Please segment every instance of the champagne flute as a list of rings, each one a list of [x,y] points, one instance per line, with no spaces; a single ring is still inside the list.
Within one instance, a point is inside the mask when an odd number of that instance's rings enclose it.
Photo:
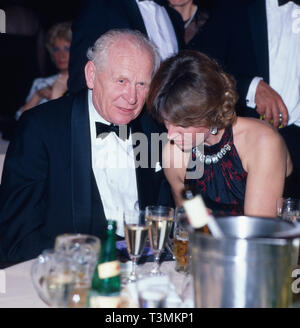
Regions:
[[[149,227],[145,219],[145,212],[140,210],[129,213],[127,212],[123,214],[124,223],[125,237],[128,251],[130,258],[132,261],[132,269],[127,281],[127,283],[135,282],[138,277],[136,271],[137,261],[141,256],[145,246],[147,240]]]
[[[162,275],[159,262],[161,253],[165,246],[172,228],[173,222],[174,212],[173,208],[162,206],[146,206],[146,218],[149,225],[149,234],[150,244],[154,254],[154,263],[153,267],[151,271],[151,275],[157,276],[158,275]]]

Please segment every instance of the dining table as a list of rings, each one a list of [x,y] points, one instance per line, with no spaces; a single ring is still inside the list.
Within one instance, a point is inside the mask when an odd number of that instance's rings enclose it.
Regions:
[[[35,258],[6,268],[0,271],[0,308],[49,308],[49,306],[40,299],[33,285],[31,277],[31,269]],[[175,272],[175,261],[166,261],[161,263],[161,272],[169,277],[172,284],[172,288],[175,288],[176,294],[175,300],[170,299],[170,302],[174,301],[170,307],[193,307],[193,290],[191,280],[191,276],[180,272]],[[147,262],[138,266],[138,272],[143,275],[148,274],[150,271],[153,263]],[[130,300],[128,307],[137,307],[137,303],[133,302],[134,297],[131,297],[132,288],[122,290],[125,296],[126,294]],[[129,271],[132,263],[129,261],[125,264],[121,263],[121,275]]]
[[[0,308],[46,308],[48,307],[39,297],[35,290],[31,280],[31,268],[34,260],[28,260],[30,261],[23,262],[1,270],[0,276],[2,281],[2,289],[0,292]]]

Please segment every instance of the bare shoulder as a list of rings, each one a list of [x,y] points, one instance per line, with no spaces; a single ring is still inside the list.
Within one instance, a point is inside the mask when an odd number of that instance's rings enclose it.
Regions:
[[[257,119],[251,118],[245,118],[239,117],[233,127],[233,131],[234,143],[236,147],[243,164],[244,168],[248,171],[248,167],[249,161],[254,160],[259,158],[263,158],[268,157],[268,155],[276,152],[279,156],[280,153],[285,160],[287,157],[287,152],[285,144],[282,138],[277,130],[276,130],[266,122]]]
[[[265,145],[271,144],[285,146],[282,138],[276,129],[275,129],[267,123],[263,121],[257,119],[251,118],[246,118],[240,117],[237,121],[233,128],[234,142],[236,144],[240,144],[241,147],[244,143],[249,146],[251,145],[258,149],[260,145],[267,146]]]

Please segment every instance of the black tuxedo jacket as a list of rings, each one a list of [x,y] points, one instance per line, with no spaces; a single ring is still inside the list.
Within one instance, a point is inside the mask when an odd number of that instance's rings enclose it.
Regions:
[[[254,76],[258,76],[263,77],[266,82],[269,83],[268,52],[268,43],[265,0],[213,0],[211,20],[204,26],[203,32],[198,34],[197,38],[191,48],[202,51],[219,62],[223,66],[224,70],[233,75],[237,82],[237,88],[240,100],[238,108],[238,114],[249,116],[258,116],[255,109],[248,108],[245,101],[249,86]]]
[[[248,20],[251,32],[251,43],[254,51],[254,55],[258,76],[262,77],[266,83],[269,83],[269,61],[268,38],[267,21],[266,6],[266,2],[259,0],[248,0],[247,12],[248,16]]]
[[[53,247],[55,238],[58,234],[67,233],[84,233],[96,235],[102,238],[106,228],[106,221],[101,201],[92,170],[90,136],[87,95],[85,91],[78,94],[61,98],[41,105],[36,108],[24,113],[17,128],[16,138],[10,143],[6,157],[0,190],[0,262],[19,262],[35,257],[44,249]],[[152,204],[173,205],[170,189],[162,170],[157,172],[149,164],[148,168],[137,168],[136,172],[139,203],[141,208]],[[150,163],[151,133],[163,131],[146,113],[142,113],[139,117],[132,122],[132,132],[144,132],[149,141],[148,154]]]
[[[84,1],[79,15],[74,21],[72,27],[73,34],[70,53],[69,72],[68,88],[71,93],[77,92],[86,86],[84,75],[84,67],[87,61],[86,53],[88,48],[93,45],[96,40],[103,34],[109,30],[117,28],[138,30],[147,36],[145,25],[141,14],[135,0],[90,0]],[[167,5],[166,1],[162,0],[157,2],[165,7],[173,24],[177,39],[179,48],[182,48],[184,44],[184,26],[180,15],[174,10]]]

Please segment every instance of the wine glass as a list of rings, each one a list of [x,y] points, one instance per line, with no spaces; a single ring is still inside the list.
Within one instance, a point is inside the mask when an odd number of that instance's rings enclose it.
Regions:
[[[154,263],[153,267],[151,271],[151,275],[162,275],[160,268],[159,262],[161,253],[165,246],[172,228],[174,215],[174,209],[169,207],[161,206],[147,206],[145,211],[146,213],[146,219],[149,225],[149,234],[150,244],[154,254]]]
[[[291,222],[298,222],[296,221],[300,219],[300,201],[299,199],[289,198],[279,198],[276,205],[277,207],[277,216],[282,219]]]
[[[140,258],[144,249],[147,240],[149,227],[145,219],[145,211],[137,210],[139,211],[128,212],[124,213],[123,217],[124,221],[125,238],[126,240],[127,248],[130,258],[132,261],[132,267],[131,272],[128,278],[127,283],[136,282],[137,278],[136,268],[138,259]]]

